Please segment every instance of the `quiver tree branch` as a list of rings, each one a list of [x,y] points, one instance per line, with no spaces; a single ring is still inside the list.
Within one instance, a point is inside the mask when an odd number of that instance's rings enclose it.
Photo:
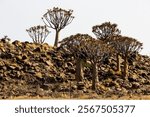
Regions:
[[[32,39],[34,43],[39,43],[40,44],[44,43],[44,42],[50,31],[48,30],[46,26],[42,26],[38,25],[39,26],[35,26],[30,28],[25,31],[27,31],[29,35]]]
[[[92,39],[92,37],[87,34],[75,34],[77,35],[73,35],[67,38],[63,39],[60,43],[61,45],[59,46],[65,50],[65,52],[66,52],[72,55],[72,57],[73,55],[76,61],[76,73],[75,77],[77,81],[78,82],[82,80],[83,76],[83,69],[82,62],[85,58],[86,60],[86,55],[84,49],[83,51],[83,46],[85,45],[81,44],[86,40]]]
[[[60,30],[61,30],[65,27],[71,23],[74,18],[74,16],[72,16],[73,10],[67,10],[69,11],[60,8],[54,7],[53,9],[49,9],[47,12],[47,13],[44,14],[42,18],[43,21],[46,25],[47,26],[50,28],[54,29],[56,31],[55,40],[54,46],[56,46],[57,48],[59,39],[59,34]]]

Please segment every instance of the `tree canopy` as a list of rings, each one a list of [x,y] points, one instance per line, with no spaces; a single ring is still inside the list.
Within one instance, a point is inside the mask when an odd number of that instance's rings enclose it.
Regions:
[[[92,27],[92,31],[95,35],[97,38],[98,39],[105,41],[111,38],[111,36],[117,35],[121,33],[121,31],[117,28],[117,24],[108,22],[104,22],[106,23],[102,23],[101,25],[96,25]]]
[[[39,43],[40,44],[44,43],[44,42],[46,38],[50,32],[47,28],[46,26],[42,26],[38,25],[39,26],[35,26],[30,28],[25,31],[27,31],[29,35],[32,39],[34,43]]]

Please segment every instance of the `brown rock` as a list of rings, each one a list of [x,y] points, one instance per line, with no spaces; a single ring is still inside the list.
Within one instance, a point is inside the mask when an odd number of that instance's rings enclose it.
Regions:
[[[17,56],[16,59],[18,60],[22,60],[22,56]]]
[[[127,89],[131,89],[132,88],[132,84],[128,82],[124,82],[122,85],[123,87]]]
[[[136,74],[134,72],[133,74],[129,74],[128,80],[131,82],[138,81],[136,80],[140,77]]]
[[[40,88],[42,88],[44,90],[49,90],[49,86],[44,84],[45,85],[41,85]]]
[[[35,76],[38,78],[42,78],[42,73],[38,72],[34,74],[36,75]]]
[[[14,63],[14,64],[7,65],[8,68],[13,70],[18,67],[18,65]]]
[[[37,48],[32,51],[34,52],[41,52],[41,48],[39,47],[37,47]]]
[[[82,82],[78,82],[77,85],[77,89],[79,90],[83,90],[84,88],[84,83]]]
[[[21,46],[22,44],[20,41],[16,40],[13,42],[11,43],[14,44],[16,46]]]
[[[76,70],[75,72],[75,68],[71,68],[67,70],[69,73],[75,74]]]
[[[139,88],[140,88],[140,84],[137,82],[133,82],[132,84],[132,88],[136,89]]]
[[[0,74],[0,81],[3,80],[3,75]]]
[[[146,69],[146,71],[144,70],[140,70],[139,73],[140,76],[144,78],[145,78],[149,77],[146,75],[148,74]]]
[[[26,72],[30,73],[31,74],[35,74],[35,70],[31,69],[26,71]]]
[[[52,66],[54,65],[50,62],[52,61],[45,61],[45,62],[48,66]]]
[[[5,65],[3,61],[0,61],[0,67],[3,67]]]
[[[28,58],[27,55],[23,55],[22,58],[22,60],[26,60]]]
[[[73,67],[73,64],[71,62],[67,62],[67,67]]]
[[[57,82],[56,78],[51,76],[47,76],[45,79],[45,82],[48,83],[56,83]]]

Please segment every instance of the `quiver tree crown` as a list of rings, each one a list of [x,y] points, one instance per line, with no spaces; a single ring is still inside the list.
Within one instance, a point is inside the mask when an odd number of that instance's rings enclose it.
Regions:
[[[71,36],[64,39],[59,43],[61,44],[60,47],[66,50],[66,52],[70,53],[71,54],[76,58],[80,58],[82,59],[86,57],[86,55],[84,49],[84,45],[86,44],[84,44],[86,40],[91,40],[93,39],[90,35],[86,34],[81,34],[79,33],[75,35],[71,35]]]
[[[112,37],[110,36],[118,35],[122,32],[117,28],[117,24],[113,23],[115,24],[113,24],[109,22],[104,22],[106,23],[102,23],[101,25],[96,25],[92,27],[92,31],[95,35],[97,38],[98,39],[105,41],[106,41]]]
[[[60,30],[64,29],[64,27],[65,27],[69,24],[71,23],[74,18],[74,16],[72,16],[73,10],[67,10],[69,11],[56,7],[52,8],[54,9],[48,9],[48,11],[43,15],[42,19],[43,21],[46,25],[47,26],[50,28],[54,29],[56,31],[55,38],[54,46],[57,47],[58,47],[59,38],[59,34]]]
[[[52,8],[54,9],[48,9],[48,11],[44,14],[42,18],[44,22],[47,26],[51,28],[59,31],[69,24],[71,23],[74,18],[74,16],[72,16],[73,10],[67,10],[69,11],[56,7]]]
[[[139,52],[142,48],[143,44],[135,39],[130,37],[118,35],[119,36],[114,36],[111,42],[111,44],[115,49],[115,50],[123,56],[125,56],[127,54],[132,54],[134,52]]]
[[[111,48],[111,46],[107,44],[100,40],[97,40],[93,38],[93,39],[83,41],[82,44],[83,46],[84,44],[82,51],[83,49],[85,54],[86,53],[88,59],[90,59],[90,61],[94,63],[95,62],[97,63],[103,61],[106,57],[110,56],[111,53],[113,53],[113,49],[109,49]]]
[[[44,43],[44,42],[46,38],[50,32],[47,28],[46,26],[42,26],[38,25],[39,26],[35,26],[30,28],[25,31],[27,31],[29,35],[32,39],[34,43],[39,43],[40,44]]]

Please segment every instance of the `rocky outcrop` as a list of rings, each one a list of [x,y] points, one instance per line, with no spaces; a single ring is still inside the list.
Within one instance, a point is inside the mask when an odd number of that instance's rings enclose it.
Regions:
[[[1,39],[0,42],[0,99],[14,98],[20,96],[34,97],[38,96],[42,97],[46,96],[56,98],[54,97],[61,98],[61,94],[64,95],[65,93],[76,97],[79,92],[83,95],[90,95],[92,91],[91,88],[92,84],[91,83],[91,66],[89,61],[84,63],[84,79],[79,84],[75,80],[75,63],[74,58],[69,55],[65,53],[59,48],[54,48],[45,43],[41,45],[27,42],[23,42],[17,41],[11,42],[8,40]],[[132,56],[129,59],[129,73],[128,80],[124,80],[121,76],[121,73],[115,72],[115,60],[112,56],[108,62],[103,63],[99,69],[98,74],[99,80],[96,86],[97,88],[95,92],[97,96],[103,95],[103,97],[110,97],[113,95],[121,96],[130,95],[150,95],[150,57],[137,54],[136,56]]]

